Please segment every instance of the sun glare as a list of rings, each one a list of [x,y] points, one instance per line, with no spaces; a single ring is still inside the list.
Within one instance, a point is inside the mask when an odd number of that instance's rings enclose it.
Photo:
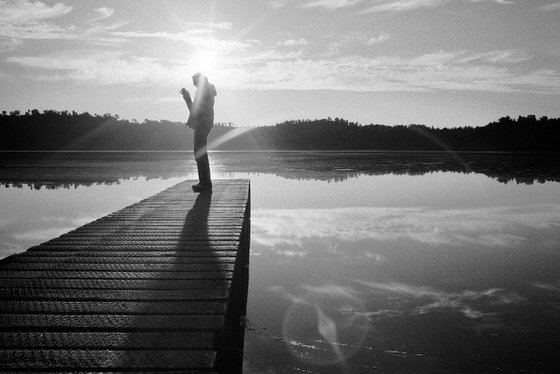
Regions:
[[[211,77],[216,75],[218,72],[218,58],[217,54],[212,51],[206,50],[202,50],[197,52],[191,61],[193,71],[200,71]]]
[[[225,52],[220,50],[217,48],[206,48],[195,51],[186,62],[186,69],[193,74],[196,72],[203,72],[209,79],[213,83],[221,88],[226,87],[231,87],[238,83],[239,77],[239,70],[232,68],[231,60]]]

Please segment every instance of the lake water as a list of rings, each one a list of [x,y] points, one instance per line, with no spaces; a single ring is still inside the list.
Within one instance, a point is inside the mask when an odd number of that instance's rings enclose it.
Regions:
[[[210,154],[213,178],[250,178],[252,201],[251,260],[244,373],[556,373],[560,367],[560,159],[559,155],[536,155],[344,152],[214,152]],[[21,251],[197,175],[191,153],[114,153],[0,153],[0,258]]]

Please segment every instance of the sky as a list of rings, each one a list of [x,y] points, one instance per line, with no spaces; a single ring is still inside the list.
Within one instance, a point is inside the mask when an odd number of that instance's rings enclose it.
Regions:
[[[186,121],[188,111],[178,91],[182,86],[195,93],[190,76],[201,70],[217,88],[216,122],[234,122],[238,126],[272,125],[287,120],[338,117],[363,124],[423,124],[436,127],[480,126],[504,116],[534,115],[560,117],[560,0],[218,0],[8,1],[0,1],[0,110],[52,109],[118,115],[122,118]]]

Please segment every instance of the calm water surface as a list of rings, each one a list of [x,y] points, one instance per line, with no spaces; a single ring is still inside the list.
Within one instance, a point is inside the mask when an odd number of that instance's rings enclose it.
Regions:
[[[245,355],[245,373],[528,373],[558,373],[560,342],[560,178],[558,156],[509,155],[286,152],[215,152],[210,155],[215,178],[250,178],[252,199],[251,265]],[[5,154],[0,154],[0,180],[4,186],[0,193],[0,257],[16,253],[197,175],[190,153],[141,153]]]

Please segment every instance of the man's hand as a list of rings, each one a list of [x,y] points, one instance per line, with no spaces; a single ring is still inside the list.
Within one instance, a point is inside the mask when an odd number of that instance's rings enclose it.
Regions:
[[[183,98],[187,103],[191,103],[192,101],[190,94],[185,88],[182,88],[179,92],[183,97]]]

